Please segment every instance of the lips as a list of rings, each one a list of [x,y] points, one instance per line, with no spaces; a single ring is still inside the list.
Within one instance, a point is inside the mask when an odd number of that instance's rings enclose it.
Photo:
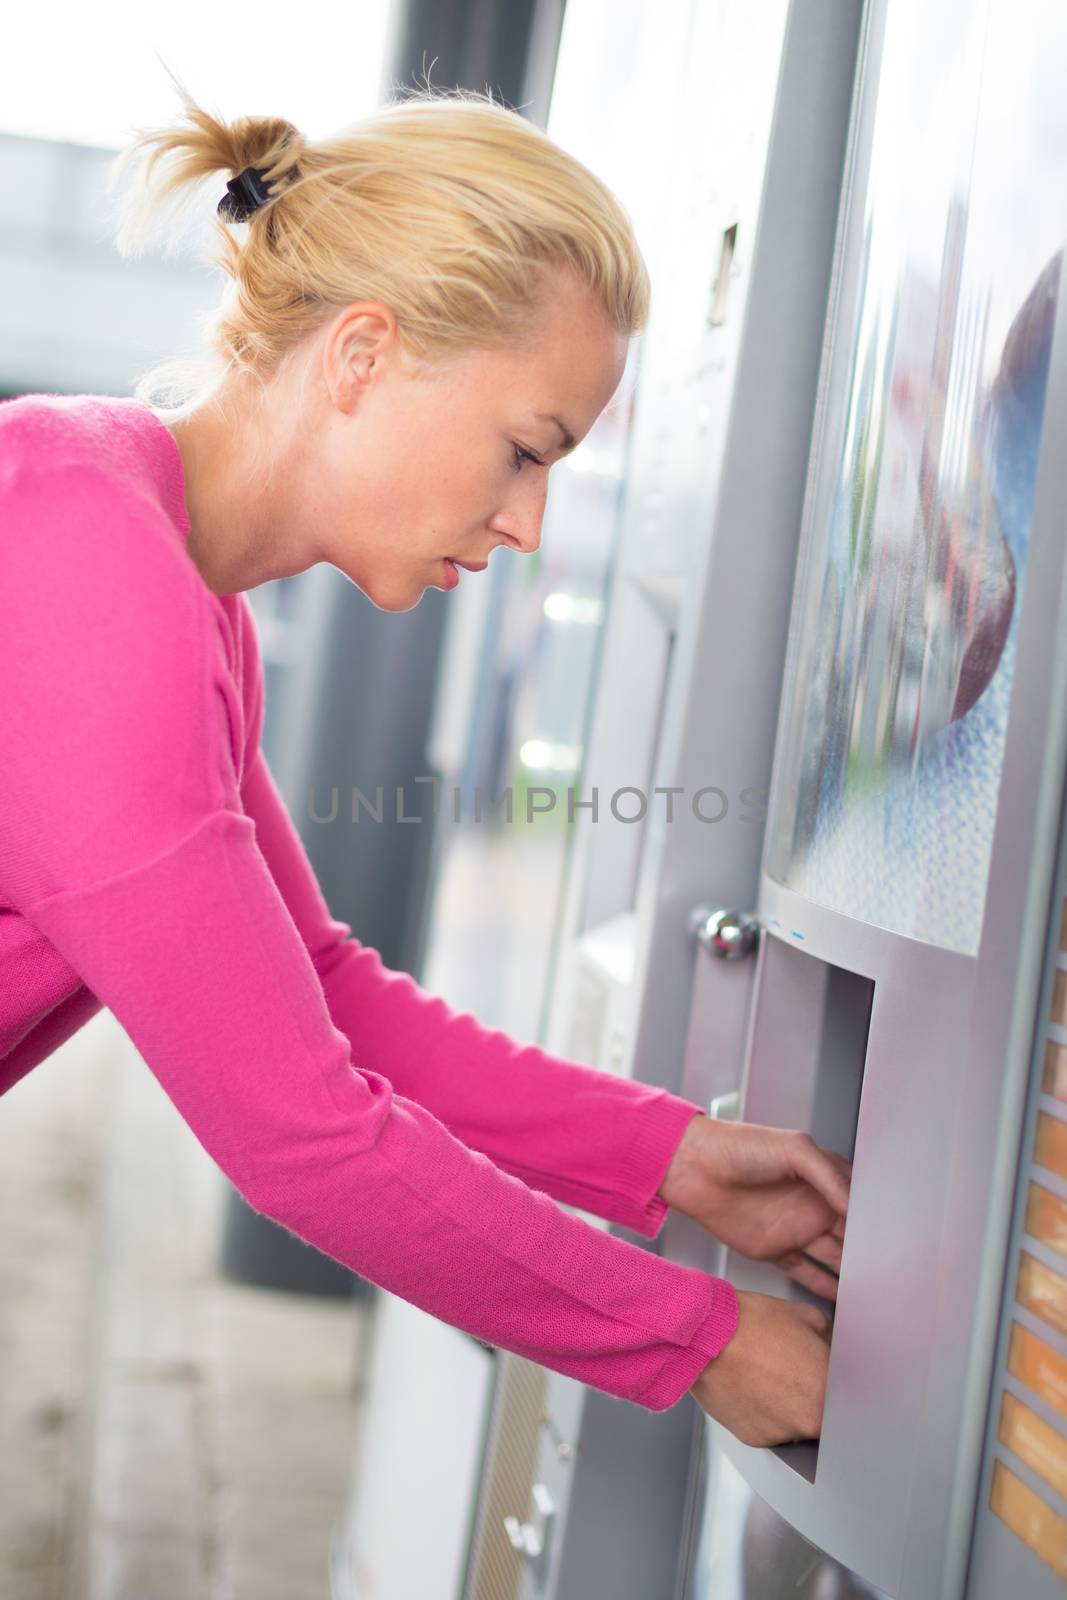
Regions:
[[[485,570],[488,565],[488,561],[478,564],[463,562],[455,558],[446,558],[452,561],[454,565],[470,572],[476,572]]]

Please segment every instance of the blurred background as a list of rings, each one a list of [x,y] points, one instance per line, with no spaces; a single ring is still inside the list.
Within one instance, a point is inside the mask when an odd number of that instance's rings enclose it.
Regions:
[[[352,1474],[377,1291],[248,1207],[206,1157],[110,1015],[103,1013],[20,1086],[0,1118],[0,1360],[0,1596],[7,1600],[210,1594],[291,1600],[326,1594],[326,1550]],[[553,472],[541,550],[521,561],[507,549],[450,595],[430,589],[412,614],[387,615],[326,566],[252,590],[268,684],[263,747],[336,917],[450,1003],[527,1041],[541,1034],[569,837],[565,804],[527,818],[526,791],[580,785],[585,725],[612,556],[633,373],[580,449]],[[12,20],[0,72],[0,393],[126,393],[151,364],[198,349],[197,317],[218,299],[222,275],[184,256],[123,261],[112,246],[104,184],[108,163],[137,128],[171,120],[180,109],[161,62],[222,115],[278,114],[320,137],[380,103],[400,84],[487,88],[552,132],[640,210],[656,176],[631,150],[638,130],[618,94],[614,126],[590,106],[589,76],[623,69],[628,21],[608,5],[584,7],[565,80],[556,79],[565,0],[362,0],[344,9],[315,2],[293,30],[283,9],[114,4],[88,10],[24,12]],[[355,786],[371,797],[380,784],[422,825],[352,824],[345,804]],[[389,683],[389,699],[362,705],[361,682]],[[436,816],[425,781],[441,781]],[[499,799],[512,789],[512,821]]]

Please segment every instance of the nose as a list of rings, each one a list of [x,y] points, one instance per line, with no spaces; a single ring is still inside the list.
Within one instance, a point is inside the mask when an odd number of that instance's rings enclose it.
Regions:
[[[490,528],[507,538],[509,545],[523,554],[532,554],[540,547],[543,519],[547,494],[546,474],[539,474],[540,483],[531,482],[490,521]]]

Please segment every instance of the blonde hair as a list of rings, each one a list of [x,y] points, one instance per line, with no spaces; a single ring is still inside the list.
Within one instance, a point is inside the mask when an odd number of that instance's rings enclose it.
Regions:
[[[134,257],[163,232],[170,250],[179,241],[189,214],[207,200],[206,185],[253,165],[262,172],[271,197],[241,225],[215,218],[224,248],[209,258],[232,278],[217,309],[200,317],[207,352],[201,359],[169,361],[140,376],[133,392],[145,401],[188,407],[235,366],[265,379],[286,361],[307,334],[353,300],[375,299],[393,308],[402,345],[417,364],[434,365],[473,347],[523,346],[533,334],[554,267],[568,269],[587,287],[614,329],[630,336],[647,323],[650,281],[627,214],[605,183],[522,116],[478,92],[419,89],[313,143],[284,118],[248,117],[229,123],[200,107],[171,73],[186,110],[176,125],[145,130],[111,163],[108,190],[118,189],[132,167],[138,169],[119,206],[116,242],[121,254]]]

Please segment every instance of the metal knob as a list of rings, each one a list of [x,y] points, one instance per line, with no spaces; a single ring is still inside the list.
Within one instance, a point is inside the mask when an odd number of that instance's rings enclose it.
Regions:
[[[756,916],[731,909],[714,909],[702,905],[691,911],[689,917],[689,932],[696,942],[711,954],[721,959],[734,960],[749,956],[757,949],[760,935],[760,925]]]

